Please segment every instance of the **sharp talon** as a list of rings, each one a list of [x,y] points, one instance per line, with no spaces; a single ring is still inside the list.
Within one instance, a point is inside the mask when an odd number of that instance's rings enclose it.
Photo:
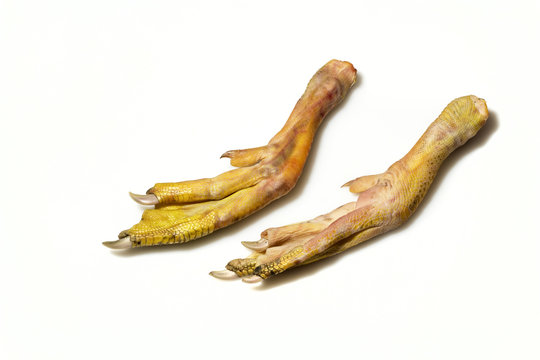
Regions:
[[[219,271],[212,271],[208,274],[218,279],[224,280],[228,280],[237,279],[238,277],[238,275],[232,271],[228,270],[223,270]]]
[[[130,192],[129,194],[132,199],[136,202],[142,205],[155,205],[159,203],[159,201],[157,197],[153,194],[143,195],[135,194]]]
[[[231,156],[231,151],[228,151],[224,153],[220,156],[220,159],[226,157],[226,158],[230,158]]]
[[[103,245],[112,249],[118,250],[119,249],[127,249],[132,247],[130,237],[128,236],[121,239],[114,241],[106,241],[102,243]]]
[[[248,249],[260,252],[265,250],[268,248],[269,244],[267,239],[261,239],[258,241],[242,241],[241,243]]]
[[[252,276],[244,277],[243,276],[242,281],[246,283],[257,283],[262,281],[263,280],[260,276],[256,275],[250,275]]]

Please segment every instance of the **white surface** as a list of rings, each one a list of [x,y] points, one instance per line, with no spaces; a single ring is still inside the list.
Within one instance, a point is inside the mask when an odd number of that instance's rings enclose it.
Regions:
[[[311,358],[418,359],[539,359],[540,328],[540,258],[538,222],[539,146],[538,105],[540,12],[537,1],[486,2],[335,1],[275,2],[265,5],[250,1],[179,2],[91,1],[0,1],[0,141],[2,201],[0,207],[0,358],[5,359],[242,359]],[[240,223],[190,244],[121,253],[110,251],[100,244],[137,222],[143,210],[129,199],[128,191],[143,192],[156,182],[186,180],[215,175],[231,167],[218,156],[227,150],[263,145],[281,128],[314,72],[332,57],[351,61],[361,77],[343,105],[322,124],[304,173],[297,187],[286,197]],[[450,100],[471,93],[485,98],[493,116],[478,136],[448,160],[420,209],[405,227],[337,257],[277,277],[261,285],[219,281],[208,276],[208,271],[222,269],[229,260],[249,254],[239,241],[256,240],[263,229],[311,218],[355,198],[339,185],[357,176],[379,172],[404,155]]]

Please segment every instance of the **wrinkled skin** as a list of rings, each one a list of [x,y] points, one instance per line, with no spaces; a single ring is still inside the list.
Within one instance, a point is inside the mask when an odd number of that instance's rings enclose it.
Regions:
[[[292,267],[313,262],[339,253],[351,247],[395,228],[404,223],[415,211],[427,192],[440,166],[448,155],[475,135],[488,119],[488,111],[485,101],[474,96],[465,96],[452,101],[426,131],[407,155],[395,163],[385,172],[381,174],[361,177],[347,183],[351,192],[358,193],[358,201],[347,204],[327,214],[306,222],[266,230],[262,233],[261,240],[254,242],[243,242],[245,246],[255,251],[247,258],[234,260],[228,263],[226,270],[210,273],[219,278],[228,278],[243,277],[245,282],[256,282],[282,272]]]
[[[242,150],[228,151],[221,156],[230,158],[230,164],[238,168],[212,178],[174,183],[158,183],[148,191],[146,195],[132,195],[136,201],[146,204],[156,204],[155,209],[150,209],[145,211],[140,222],[128,230],[121,232],[117,241],[105,242],[104,245],[117,249],[135,247],[182,243],[199,238],[239,221],[289,192],[295,185],[301,173],[308,155],[315,134],[322,120],[346,95],[356,79],[356,69],[348,62],[333,60],[322,67],[313,77],[282,130],[274,136],[266,146]]]

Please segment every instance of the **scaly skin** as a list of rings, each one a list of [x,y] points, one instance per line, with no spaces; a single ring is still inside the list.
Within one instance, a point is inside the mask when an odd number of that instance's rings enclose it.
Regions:
[[[142,220],[130,229],[120,233],[118,241],[103,243],[111,248],[123,248],[181,243],[199,238],[239,221],[289,192],[295,185],[301,173],[309,152],[315,133],[325,116],[344,98],[356,79],[356,70],[350,63],[336,60],[332,60],[320,69],[310,81],[305,92],[296,105],[282,130],[274,136],[266,146],[249,149],[228,151],[221,156],[230,158],[231,165],[239,167],[213,178],[175,183],[159,183],[150,189],[147,196],[133,195],[136,200],[149,198],[157,203],[156,208],[147,210],[143,213]]]
[[[441,164],[453,151],[475,135],[488,119],[488,110],[484,100],[471,95],[459,98],[451,102],[428,128],[419,140],[409,152],[382,174],[361,177],[347,183],[351,192],[360,193],[357,202],[349,203],[327,214],[309,221],[282,227],[269,229],[262,233],[262,240],[255,242],[244,242],[245,246],[256,251],[247,258],[232,260],[227,266],[225,271],[210,273],[220,278],[245,277],[246,282],[255,282],[282,272],[294,266],[305,264],[334,255],[373,237],[396,228],[405,222],[415,211],[427,192]]]

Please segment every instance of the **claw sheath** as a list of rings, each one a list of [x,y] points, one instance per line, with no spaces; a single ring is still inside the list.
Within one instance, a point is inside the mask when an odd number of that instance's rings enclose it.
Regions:
[[[301,173],[310,149],[313,138],[322,120],[345,96],[356,80],[356,69],[348,62],[333,60],[322,67],[312,78],[282,130],[271,139],[268,145],[250,149],[228,151],[221,156],[231,158],[231,165],[240,167],[212,178],[174,183],[158,183],[148,191],[146,196],[133,196],[140,203],[157,202],[156,209],[146,210],[140,222],[125,232],[122,236],[129,236],[132,247],[180,243],[196,239],[229,225],[253,213],[289,192],[295,185]]]

